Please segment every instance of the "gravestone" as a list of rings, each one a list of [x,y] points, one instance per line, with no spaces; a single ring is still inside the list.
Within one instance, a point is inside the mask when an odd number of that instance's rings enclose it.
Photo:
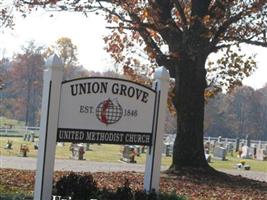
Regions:
[[[205,157],[207,162],[210,163],[211,161],[211,155],[210,154],[206,154],[205,152]]]
[[[228,143],[226,149],[227,147],[227,152],[230,153],[231,156],[233,156],[234,150],[234,144],[231,142]]]
[[[210,141],[205,141],[204,145],[204,149],[206,153],[210,153],[211,147]]]
[[[81,144],[75,144],[77,145],[73,145],[71,152],[72,150],[72,158],[78,160],[85,160],[83,154],[84,156],[85,151],[84,150],[84,146]]]
[[[167,135],[164,139],[164,142],[162,143],[165,143],[174,144],[174,143],[176,136],[177,135],[171,134]]]
[[[136,163],[135,158],[136,153],[135,150],[134,146],[126,145],[125,144],[122,152],[122,156],[121,160],[125,162],[132,163]]]
[[[24,134],[23,141],[26,141],[28,137],[27,134]]]
[[[257,149],[256,154],[256,159],[262,161],[267,160],[267,151],[264,149]]]
[[[257,148],[260,149],[262,148],[262,141],[259,141],[258,144]]]
[[[222,160],[226,160],[226,149],[223,147],[215,147],[214,150],[213,155],[214,159]]]
[[[254,145],[254,146],[250,148],[253,148],[253,159],[256,159],[257,149],[258,148]]]
[[[27,153],[29,152],[29,149],[27,145],[25,144],[21,144],[20,149],[20,155],[23,157],[27,157]]]
[[[224,143],[222,142],[222,138],[220,135],[217,139],[216,141],[215,139],[215,148],[216,146],[219,147],[224,147]]]
[[[86,143],[85,146],[85,150],[88,151],[92,151],[92,149],[90,149],[90,143]]]
[[[137,154],[138,158],[141,154],[141,147],[139,145],[135,145],[136,156]]]
[[[243,145],[241,152],[242,150],[241,157],[241,158],[246,159],[252,159],[254,154],[254,149],[245,145],[244,147]]]
[[[172,145],[168,143],[164,143],[163,148],[163,155],[164,153],[166,157],[170,157],[172,154]]]
[[[208,137],[208,141],[210,144],[211,140],[211,137]]]
[[[69,149],[71,152],[72,153],[71,158],[74,157],[74,149],[77,145],[78,144],[71,143]]]
[[[28,135],[30,135],[30,141],[33,142],[35,141],[35,136],[34,132],[32,132]]]
[[[143,144],[141,147],[141,153],[145,153],[146,152],[146,148]]]
[[[210,153],[213,153],[216,146],[217,141],[213,140],[211,140],[210,145]]]
[[[243,150],[242,149],[242,147],[245,146],[245,142],[243,141],[241,141],[240,144],[239,149]]]
[[[34,149],[37,150],[38,150],[38,143],[34,144]]]
[[[26,141],[30,142],[31,140],[31,136],[32,135],[28,134],[27,135]]]
[[[252,143],[251,146],[253,148],[257,148],[257,145],[254,143]]]
[[[217,140],[219,144],[220,143],[222,142],[222,137],[220,135]]]
[[[228,138],[225,138],[224,143],[224,145],[223,145],[227,150],[228,151],[227,147],[229,143],[228,140]]]
[[[225,143],[224,141],[222,148],[223,146],[225,148],[227,153],[229,152],[229,143]]]

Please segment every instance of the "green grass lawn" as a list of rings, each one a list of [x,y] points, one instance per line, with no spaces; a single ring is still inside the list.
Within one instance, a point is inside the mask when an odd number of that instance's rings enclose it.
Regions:
[[[18,127],[25,126],[25,122],[12,119],[9,119],[5,117],[1,116],[0,119],[0,127],[3,127],[7,125],[11,125],[13,128]]]
[[[84,155],[85,159],[90,161],[105,162],[113,162],[118,163],[120,162],[121,154],[123,146],[121,145],[111,145],[103,144],[99,145],[95,144],[91,144],[90,147],[91,151],[86,151]],[[29,150],[28,157],[37,157],[37,150],[34,150],[34,143],[28,142],[23,141],[23,138],[15,137],[0,137],[0,155],[11,156],[19,156],[19,151],[21,144],[25,144],[29,146]],[[251,170],[256,171],[260,171],[267,172],[267,161],[259,161],[248,159],[241,159],[234,156],[228,156],[227,161],[223,161],[212,159],[211,166],[217,169],[233,169],[241,160],[245,160],[247,165],[248,163],[251,167]],[[70,143],[65,143],[64,147],[57,146],[56,151],[56,159],[69,159],[71,156]],[[162,165],[166,166],[170,166],[172,157],[166,157],[164,154],[162,157]],[[141,156],[136,158],[137,164],[144,164],[146,160],[146,154],[141,154]],[[13,142],[13,149],[11,150],[4,149],[5,145],[9,139]]]
[[[210,164],[213,168],[218,169],[234,169],[237,163],[240,163],[241,160],[244,160],[246,164],[248,164],[251,168],[251,170],[255,171],[259,171],[266,172],[267,174],[267,161],[261,161],[249,159],[243,159],[235,157],[228,156],[227,159],[227,161],[214,160],[214,158]]]
[[[29,133],[34,132],[37,137],[39,134],[39,130],[32,129],[30,130],[26,130],[25,127],[25,122],[15,120],[6,118],[1,116],[0,119],[0,137],[20,137],[27,133]],[[5,129],[6,127],[7,129],[7,130]]]
[[[34,150],[34,144],[30,142],[23,141],[23,138],[21,137],[0,137],[0,155],[11,156],[19,156],[20,152],[20,147],[22,144],[26,144],[29,148],[29,151],[28,156],[31,157],[36,157],[38,151]],[[12,148],[11,150],[7,149],[4,148],[7,142],[8,141],[12,141]]]

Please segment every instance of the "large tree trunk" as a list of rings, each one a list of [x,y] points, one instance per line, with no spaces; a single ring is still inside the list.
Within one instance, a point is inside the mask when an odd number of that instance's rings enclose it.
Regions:
[[[173,155],[173,161],[171,169],[176,170],[183,168],[209,168],[204,154],[203,139],[203,132],[204,110],[204,91],[206,87],[206,78],[205,63],[206,57],[202,56],[197,56],[193,57],[187,54],[183,54],[181,60],[183,62],[179,62],[176,68],[176,72],[175,95],[174,101],[173,101],[177,111],[177,134],[176,139],[174,144]]]

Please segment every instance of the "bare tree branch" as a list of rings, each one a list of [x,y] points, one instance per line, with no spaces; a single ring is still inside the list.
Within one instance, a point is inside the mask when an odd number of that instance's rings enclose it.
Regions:
[[[173,2],[176,8],[180,15],[182,21],[185,27],[187,25],[187,21],[185,15],[185,14],[181,5],[179,1],[180,0],[173,0]]]
[[[29,1],[21,0],[22,3],[29,5],[42,5],[42,6],[46,5],[51,4],[51,0],[41,1],[36,1],[32,0],[34,1]],[[58,0],[58,2],[60,1],[62,0]]]
[[[176,24],[172,16],[172,10],[174,7],[172,0],[163,0],[165,1],[159,0],[155,0],[153,4],[151,4],[151,6],[155,6],[158,11],[159,9],[158,16],[159,20],[154,20],[159,22],[156,23],[161,25],[161,32],[162,31],[167,28],[173,32],[175,31],[178,35],[177,35],[178,37],[181,36],[182,32],[181,30]],[[162,32],[161,33],[162,37],[167,40],[169,38],[165,37],[168,36]],[[164,29],[162,27],[166,27]],[[163,34],[165,35],[162,35]]]
[[[175,69],[169,57],[163,53],[159,47],[156,43],[151,36],[149,32],[145,27],[139,26],[137,29],[137,30],[141,36],[148,47],[154,51],[156,57],[156,61],[158,64],[159,65],[165,66],[169,71],[171,75],[171,77],[175,77],[176,76]],[[136,14],[132,13],[131,12],[130,16],[134,22],[135,21],[138,25],[141,21],[140,19]]]
[[[116,16],[117,17],[123,22],[129,23],[133,25],[136,25],[136,21],[132,20],[128,20],[126,19],[122,16],[116,12],[114,11],[116,10],[111,10],[105,7],[104,8],[101,4],[100,10],[101,9],[107,12],[112,15]],[[157,31],[158,31],[158,29],[154,24],[144,23],[140,21],[139,23],[138,21],[138,25],[152,30]],[[123,27],[130,30],[137,30],[133,27],[134,28],[127,27]]]
[[[231,39],[236,41],[240,43],[243,43],[253,45],[264,47],[267,47],[267,42],[265,41],[266,42],[262,41],[255,41],[248,39],[243,38],[239,38],[231,37]]]
[[[238,21],[242,18],[243,14],[242,10],[241,12],[234,16],[230,18],[222,24],[218,30],[215,34],[212,41],[211,40],[210,47],[213,48],[220,40],[220,36],[224,34],[232,24]]]
[[[244,17],[247,16],[253,12],[253,8],[258,5],[256,3],[249,7],[244,11],[244,9],[235,15],[231,17],[222,24],[214,35],[214,36],[211,42],[210,43],[210,48],[212,49],[217,45],[220,40],[221,35],[222,36],[228,31],[229,27],[235,23],[236,23]]]
[[[141,36],[145,42],[147,46],[151,47],[156,54],[156,60],[158,64],[158,65],[165,66],[169,71],[172,78],[173,76],[173,79],[176,75],[175,70],[175,68],[172,61],[171,60],[167,55],[163,54],[159,47],[158,46],[154,41],[150,35],[150,33],[145,29],[141,28],[140,30],[139,28],[139,32]]]
[[[213,52],[214,50],[215,52],[221,49],[230,47],[234,45],[235,44],[230,43],[232,44],[227,44],[219,45],[213,48]]]

